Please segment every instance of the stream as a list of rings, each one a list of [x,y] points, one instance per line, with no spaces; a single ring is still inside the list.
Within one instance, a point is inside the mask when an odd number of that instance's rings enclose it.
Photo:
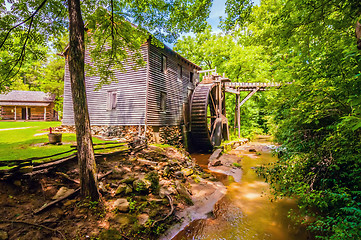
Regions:
[[[201,219],[193,221],[175,236],[172,240],[203,239],[261,239],[284,240],[301,240],[310,238],[310,237],[304,226],[297,226],[287,217],[289,210],[297,207],[295,201],[291,199],[285,199],[274,201],[270,201],[269,186],[265,181],[256,174],[254,167],[264,164],[275,162],[278,158],[272,156],[271,150],[273,146],[268,136],[260,136],[254,141],[241,146],[220,157],[224,166],[228,165],[228,169],[232,169],[232,162],[238,161],[241,166],[237,171],[233,171],[233,176],[229,172],[225,171],[225,167],[213,167],[208,170],[208,162],[209,154],[196,154],[192,155],[200,166],[206,171],[211,173],[228,188],[225,196],[216,203],[213,214],[206,219]]]

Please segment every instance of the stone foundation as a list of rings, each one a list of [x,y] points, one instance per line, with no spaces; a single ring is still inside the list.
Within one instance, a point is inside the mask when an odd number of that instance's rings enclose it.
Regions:
[[[110,126],[103,125],[101,126],[91,126],[92,130],[92,135],[107,139],[114,139],[124,141],[133,141],[136,137],[140,136],[144,136],[144,126]],[[181,126],[164,126],[160,127],[152,126],[148,126],[146,130],[145,136],[149,143],[155,143],[168,144],[173,146],[184,147],[183,143],[182,130]],[[75,126],[64,125],[54,130],[57,132],[75,132]]]

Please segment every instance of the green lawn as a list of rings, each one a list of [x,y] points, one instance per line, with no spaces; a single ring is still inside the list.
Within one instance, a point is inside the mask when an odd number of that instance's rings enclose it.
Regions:
[[[20,160],[35,157],[40,157],[71,150],[70,145],[77,143],[75,134],[67,133],[63,133],[63,145],[47,145],[43,146],[40,144],[48,142],[48,137],[47,135],[49,127],[61,126],[61,122],[0,122],[0,161],[13,160]],[[94,137],[92,142],[96,143],[105,142]],[[20,129],[4,130],[5,129],[10,129],[12,128],[24,128]],[[62,156],[57,156],[53,158],[58,158]],[[65,156],[70,154],[68,152]]]

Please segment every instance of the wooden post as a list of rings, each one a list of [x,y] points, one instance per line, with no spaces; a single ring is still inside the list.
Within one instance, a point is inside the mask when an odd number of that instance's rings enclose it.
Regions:
[[[46,107],[44,107],[44,121],[46,121]]]
[[[218,113],[217,117],[220,117],[222,113],[222,94],[221,83],[218,83],[218,102],[217,100],[218,104]]]
[[[240,95],[236,95],[237,103],[236,102],[237,108],[237,114],[236,112],[237,118],[237,124],[238,134],[238,138],[240,138]]]
[[[16,105],[14,108],[14,120],[17,120],[16,109]]]
[[[29,120],[28,117],[28,107],[26,107],[26,115],[25,120]]]

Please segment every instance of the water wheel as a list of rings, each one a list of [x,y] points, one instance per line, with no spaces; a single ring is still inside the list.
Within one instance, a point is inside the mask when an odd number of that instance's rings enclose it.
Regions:
[[[225,97],[219,90],[219,85],[212,83],[207,84],[199,84],[194,91],[192,98],[191,105],[191,132],[192,144],[199,150],[207,151],[212,150],[214,146],[219,146],[223,138],[225,127],[228,131],[228,125],[227,120],[223,113],[225,113],[224,103],[225,102],[221,100]]]

